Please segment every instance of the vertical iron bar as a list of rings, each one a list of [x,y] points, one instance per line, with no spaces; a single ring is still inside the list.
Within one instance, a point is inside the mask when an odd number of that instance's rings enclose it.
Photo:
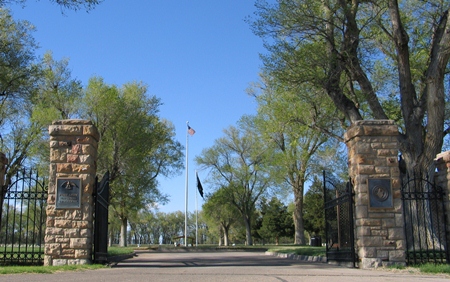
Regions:
[[[43,180],[41,197],[40,206],[40,216],[38,232],[38,240],[39,244],[38,251],[39,255],[38,256],[38,260],[39,264],[43,264],[43,252],[42,247],[45,242],[44,241],[44,228],[42,228],[46,226],[46,219],[45,214],[46,216],[46,211],[48,192],[48,188],[45,184],[45,180]]]
[[[326,206],[327,200],[326,181],[326,174],[324,169],[323,172],[323,184],[324,202],[324,214],[325,218],[324,223],[325,221],[325,235],[326,245],[325,243],[326,249],[326,256],[328,262],[328,252],[329,248],[328,243],[328,230],[327,211],[327,204]]]
[[[410,235],[408,228],[408,220],[411,221],[411,216],[410,218],[411,213],[410,206],[410,202],[409,195],[407,190],[408,184],[408,175],[406,175],[405,183],[402,183],[401,189],[401,193],[403,202],[404,220],[405,221],[404,226],[404,230],[406,238],[406,256],[407,262],[409,265],[411,259],[410,254],[409,247],[410,249],[409,242],[409,233]]]
[[[419,246],[419,253],[420,255],[421,263],[426,262],[426,255],[428,254],[427,229],[425,215],[425,209],[426,211],[425,202],[426,195],[423,187],[423,183],[422,176],[420,173],[419,184],[418,182],[419,185],[416,184],[416,192],[419,197],[418,198],[421,204],[422,208],[422,212],[420,213],[418,209],[416,210],[417,212],[418,220]],[[420,189],[419,193],[418,191],[417,193],[417,185]],[[424,246],[425,248],[425,253],[423,250]],[[421,213],[422,216],[420,216]],[[420,231],[423,230],[423,232]]]
[[[29,174],[28,179],[28,183],[27,192],[26,194],[24,190],[23,193],[23,201],[26,201],[27,213],[26,228],[26,232],[24,237],[25,239],[25,246],[24,259],[26,263],[28,260],[28,245],[29,239],[28,241],[29,223],[30,216],[29,218],[30,210],[30,205],[31,201],[30,199],[32,195],[32,184],[31,177],[32,171],[31,168]],[[28,175],[24,175],[24,180],[25,178]],[[22,226],[20,230],[23,230]],[[27,196],[26,198],[24,197]]]
[[[412,226],[412,232],[414,259],[414,263],[417,264],[417,257],[418,255],[421,263],[422,257],[420,253],[421,239],[419,227],[419,218],[418,207],[420,203],[418,198],[420,198],[416,187],[417,186],[415,173],[413,179],[414,183],[413,188],[414,188],[414,192],[412,192],[412,195],[414,195],[415,211],[415,215],[417,224],[417,236],[419,247],[419,252],[416,251],[416,245],[415,238],[416,238],[414,230],[414,224],[410,225]],[[410,189],[411,191],[411,187],[409,187]],[[413,216],[410,217],[413,218]]]
[[[8,238],[8,231],[9,211],[9,197],[10,189],[4,188],[8,191],[5,192],[5,199],[7,199],[5,207],[6,207],[5,213],[6,217],[4,216],[3,215],[4,223],[4,231],[5,229],[4,235],[5,233],[4,240],[4,250],[3,263],[6,263],[7,259],[6,257],[7,252]]]
[[[431,227],[430,234],[432,250],[432,255],[434,263],[438,261],[436,249],[435,239],[439,241],[440,241],[439,234],[440,233],[436,233],[434,226],[434,220],[433,220],[435,212],[434,213],[433,203],[436,206],[437,195],[429,181],[429,176],[427,173],[427,189],[426,189],[429,195],[428,200],[428,206],[430,210],[430,229]],[[439,219],[438,217],[436,218],[437,224],[439,224]]]
[[[25,184],[27,179],[26,176],[26,172],[25,167],[23,170],[21,190],[19,193],[20,197],[18,197],[20,200],[19,218],[18,233],[18,253],[17,257],[18,261],[20,261],[22,249],[23,223],[23,204],[25,200]]]
[[[37,218],[38,200],[39,191],[38,190],[38,182],[39,176],[38,178],[38,173],[36,170],[36,175],[35,177],[36,179],[34,183],[34,189],[33,193],[34,197],[33,206],[34,204],[33,213],[33,221],[31,243],[31,251],[32,255],[31,260],[32,265],[35,261],[38,261],[38,258],[35,259],[35,254],[36,234],[36,228],[38,221],[40,225],[40,221],[36,220],[39,218]]]
[[[15,184],[15,196],[13,201],[14,203],[12,211],[13,211],[13,221],[11,233],[11,256],[10,260],[12,263],[13,259],[14,250],[15,234],[15,227],[16,223],[15,222],[16,216],[16,212],[17,198],[18,194],[17,181]],[[19,177],[17,172],[17,178]]]
[[[340,204],[338,201],[336,206],[337,218],[337,223],[338,241],[338,251],[341,247],[341,213],[340,209],[341,210]],[[339,198],[339,194],[338,189],[335,189],[335,196],[337,200]]]
[[[352,261],[353,267],[356,267],[356,255],[354,237],[354,222],[353,217],[354,219],[353,208],[354,204],[353,195],[353,187],[351,183],[351,178],[347,184],[347,191],[349,199],[349,226],[350,244],[352,257]]]

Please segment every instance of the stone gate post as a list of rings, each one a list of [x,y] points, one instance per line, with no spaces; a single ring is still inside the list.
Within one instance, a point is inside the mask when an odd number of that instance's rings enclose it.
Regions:
[[[349,173],[353,183],[355,195],[355,246],[359,261],[359,268],[370,268],[392,264],[405,264],[405,246],[404,225],[401,195],[401,187],[398,164],[398,129],[394,122],[389,120],[369,120],[355,122],[345,134],[345,139],[348,150]]]
[[[90,121],[82,120],[59,120],[52,123],[49,128],[50,140],[50,173],[47,208],[47,227],[45,233],[44,265],[86,264],[91,263],[92,256],[93,228],[93,213],[94,209],[93,196],[96,172],[97,146],[98,146],[99,134],[96,128]]]

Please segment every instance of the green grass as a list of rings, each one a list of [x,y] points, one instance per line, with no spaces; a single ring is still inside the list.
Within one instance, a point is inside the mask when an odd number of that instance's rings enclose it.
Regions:
[[[107,267],[105,265],[97,264],[90,265],[75,265],[53,266],[0,266],[0,274],[9,274],[30,273],[51,274],[60,271],[68,271],[89,270],[103,268]],[[114,256],[128,254],[132,254],[136,248],[133,247],[108,247],[108,256]]]
[[[423,273],[443,274],[450,274],[450,265],[446,264],[436,264],[429,263],[425,264],[418,266],[418,269]]]
[[[130,254],[134,253],[134,249],[135,251],[136,247],[124,247],[110,246],[112,247],[108,247],[108,256],[114,256]]]

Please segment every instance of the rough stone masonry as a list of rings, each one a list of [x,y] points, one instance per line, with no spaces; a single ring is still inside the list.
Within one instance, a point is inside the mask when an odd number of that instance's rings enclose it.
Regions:
[[[92,259],[93,225],[93,217],[94,207],[93,194],[95,182],[97,153],[99,137],[98,131],[91,121],[83,120],[62,120],[53,122],[49,127],[50,141],[50,173],[47,208],[47,225],[45,236],[44,264],[49,266],[73,264],[90,264]],[[78,188],[80,193],[69,193],[58,199],[58,193],[62,194],[65,189],[72,189],[76,192]],[[66,183],[66,187],[57,187],[57,183]],[[57,202],[57,201],[66,201],[65,205]]]

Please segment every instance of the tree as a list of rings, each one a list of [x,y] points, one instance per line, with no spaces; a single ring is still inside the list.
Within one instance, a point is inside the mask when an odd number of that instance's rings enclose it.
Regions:
[[[38,89],[31,99],[34,105],[33,112],[33,119],[46,126],[50,125],[53,120],[66,119],[74,118],[79,116],[79,108],[83,92],[81,81],[72,78],[71,71],[68,66],[70,59],[64,58],[60,61],[55,60],[51,52],[47,52],[44,56],[42,60],[41,66],[43,77],[38,83]]]
[[[294,229],[292,217],[289,213],[286,205],[282,204],[280,200],[273,196],[270,201],[262,206],[266,207],[262,210],[263,215],[262,220],[262,225],[258,232],[262,238],[274,238],[276,245],[279,245],[279,241],[280,237],[286,236],[290,236],[294,235]]]
[[[310,95],[313,90],[304,86],[297,89],[286,90],[280,83],[267,77],[262,76],[264,86],[258,86],[262,93],[257,93],[257,87],[252,89],[252,93],[258,102],[258,110],[257,127],[266,140],[273,144],[274,148],[271,161],[271,174],[281,185],[289,187],[293,193],[295,208],[293,214],[295,226],[295,244],[305,244],[303,216],[303,200],[305,184],[310,176],[312,169],[319,160],[316,155],[329,146],[336,146],[333,142],[329,140],[329,135],[338,136],[339,132],[335,119],[335,112],[329,102]],[[320,130],[326,123],[328,127],[327,135]]]
[[[445,83],[450,53],[447,47],[450,43],[448,5],[447,1],[416,1],[412,0],[400,2],[396,0],[372,1],[323,1],[305,0],[297,1],[279,0],[273,5],[262,0],[256,2],[257,18],[252,23],[253,30],[257,35],[267,39],[266,44],[269,54],[263,57],[265,72],[288,88],[309,84],[321,90],[313,95],[324,93],[323,99],[330,99],[341,114],[344,128],[359,120],[368,119],[394,119],[400,127],[399,145],[409,172],[430,172],[434,170],[433,158],[441,151],[444,138],[450,130],[443,125],[447,122]]]
[[[212,228],[218,231],[219,235],[219,245],[221,245],[223,235],[223,242],[224,246],[229,246],[229,232],[231,227],[237,220],[239,213],[237,209],[231,204],[231,200],[228,194],[228,190],[225,188],[218,188],[212,195],[208,196],[206,201],[202,207],[203,215],[207,221],[208,225]]]
[[[271,181],[267,169],[267,161],[269,157],[267,147],[252,129],[251,120],[241,119],[240,128],[232,126],[224,130],[225,136],[216,140],[212,147],[203,150],[201,156],[194,158],[198,165],[210,169],[212,176],[212,180],[216,185],[217,189],[223,188],[229,196],[230,202],[239,212],[243,220],[246,231],[246,245],[252,245],[251,226],[256,201],[267,192],[271,185]]]
[[[161,213],[157,213],[161,226],[161,234],[162,244],[171,244],[177,239],[173,239],[184,234],[184,228],[185,218],[184,213],[180,211],[168,213],[167,214]]]
[[[14,21],[8,9],[0,8],[0,27],[2,36],[0,36],[0,110],[1,115],[0,125],[4,126],[4,121],[11,112],[10,107],[16,110],[23,110],[24,106],[29,100],[34,83],[39,76],[39,71],[38,67],[35,63],[35,52],[37,45],[32,35],[35,29],[31,24],[25,21]]]
[[[21,168],[30,155],[31,149],[41,135],[41,129],[37,124],[30,121],[33,106],[29,98],[35,90],[35,82],[40,78],[40,72],[38,67],[35,63],[35,59],[34,52],[37,46],[32,35],[34,29],[29,23],[22,21],[14,21],[8,10],[0,8],[0,119],[0,127],[1,131],[0,140],[0,150],[5,154],[9,161],[6,167],[6,186],[10,180]],[[2,189],[0,196],[0,204],[3,204],[6,189]]]
[[[129,217],[140,210],[152,205],[156,202],[164,204],[168,199],[158,188],[157,178],[159,175],[168,176],[178,173],[182,167],[182,145],[174,139],[175,133],[171,123],[158,117],[160,101],[157,97],[146,97],[146,86],[140,83],[134,82],[126,84],[121,87],[106,85],[101,78],[93,78],[89,81],[84,100],[83,117],[93,121],[100,133],[99,154],[97,163],[99,172],[110,171],[110,205],[116,216],[122,220],[121,235],[121,245],[125,245]]]
[[[321,181],[316,177],[306,193],[304,199],[305,200],[304,207],[304,212],[303,217],[305,224],[305,230],[309,233],[310,237],[317,236],[321,236],[325,239],[325,225],[324,202],[323,185]]]

